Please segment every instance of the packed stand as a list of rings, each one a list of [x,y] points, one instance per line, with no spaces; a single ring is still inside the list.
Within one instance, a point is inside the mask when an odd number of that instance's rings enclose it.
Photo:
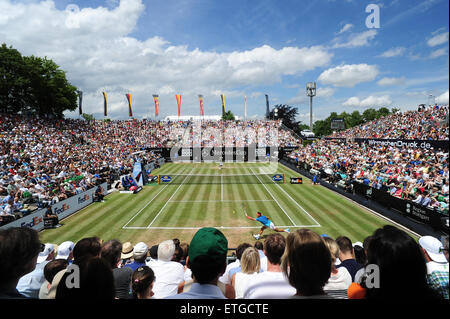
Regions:
[[[341,180],[349,182],[358,181],[377,189],[385,190],[393,196],[413,201],[440,212],[448,214],[449,192],[449,184],[448,151],[398,148],[391,146],[376,146],[360,145],[356,143],[348,143],[337,141],[318,140],[312,144],[292,152],[289,157],[297,162],[308,163],[315,171],[324,170],[331,181]]]
[[[365,138],[388,139],[406,139],[429,140],[449,140],[449,105],[443,106],[436,105],[424,108],[420,107],[417,111],[398,112],[394,114],[382,117],[374,120],[346,130],[334,132],[330,137],[341,138]]]
[[[257,241],[252,244],[243,242],[236,248],[236,261],[230,261],[228,241],[224,234],[216,228],[200,228],[188,243],[183,243],[175,238],[153,245],[142,242],[133,244],[116,240],[103,241],[97,237],[87,237],[76,242],[66,241],[58,245],[51,243],[41,244],[37,232],[29,228],[11,228],[0,231],[0,299],[227,299],[357,299],[404,298],[449,299],[448,236],[442,241],[430,236],[423,236],[417,241],[404,231],[392,226],[383,226],[360,242],[352,242],[347,236],[339,236],[334,239],[325,234],[320,235],[309,229],[297,229],[286,236],[276,233],[266,236],[263,242]],[[400,295],[397,281],[399,268],[407,280],[402,283]]]
[[[8,114],[0,117],[0,224],[6,223],[30,213],[38,208],[43,208],[82,192],[105,181],[110,185],[114,182],[114,178],[131,173],[137,155],[143,164],[157,160],[162,155],[150,149],[154,148],[169,147],[181,144],[185,146],[246,146],[257,142],[260,146],[297,145],[297,139],[287,130],[281,129],[281,121],[265,121],[259,120],[239,122],[231,121],[204,121],[199,124],[188,121],[173,121],[161,122],[144,120],[90,121],[71,119],[26,118],[18,115]],[[200,124],[198,133],[195,127]],[[222,131],[231,133],[223,135]]]

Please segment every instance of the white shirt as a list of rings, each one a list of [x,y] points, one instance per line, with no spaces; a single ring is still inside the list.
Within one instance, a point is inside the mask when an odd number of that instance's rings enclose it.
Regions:
[[[327,290],[347,290],[349,286],[350,286],[352,282],[352,278],[350,274],[346,268],[344,267],[340,267],[336,269],[338,270],[337,274],[332,274],[323,289],[326,291]]]
[[[260,273],[253,277],[252,284],[249,284],[243,295],[245,299],[285,299],[290,297],[296,294],[296,289],[290,285],[286,277],[283,272],[272,272],[269,271]]]
[[[238,271],[235,275],[235,287],[234,285],[235,293],[235,298],[238,299],[242,299],[244,295],[244,291],[248,288],[246,287],[253,282],[255,277],[258,273],[256,272],[249,274],[243,273]]]
[[[427,274],[430,274],[435,271],[440,271],[449,272],[449,263],[440,263],[432,261],[431,261],[426,264],[427,268]]]
[[[159,299],[178,294],[178,285],[184,281],[184,269],[183,265],[177,262],[169,261],[168,262],[159,260],[150,260],[147,264],[154,272],[155,276],[155,280],[153,288],[154,296],[155,299]]]
[[[231,279],[229,276],[229,271],[234,268],[236,268],[240,266],[240,261],[241,260],[237,259],[235,261],[227,265],[225,272],[220,278],[219,276],[219,281],[220,281],[225,284],[230,284],[231,286]]]

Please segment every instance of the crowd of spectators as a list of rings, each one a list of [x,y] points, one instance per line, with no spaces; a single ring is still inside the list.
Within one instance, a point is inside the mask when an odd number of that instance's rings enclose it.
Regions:
[[[436,106],[421,107],[417,110],[413,110],[404,112],[400,112],[382,117],[342,131],[336,131],[330,137],[343,138],[369,138],[392,139],[407,139],[430,140],[449,140],[449,106],[444,106],[434,105]]]
[[[247,146],[256,142],[261,146],[284,145],[297,145],[297,140],[290,131],[282,129],[280,121],[268,121],[256,120],[240,122],[230,121],[205,121],[196,123],[191,121],[166,121],[136,120],[90,121],[74,119],[29,118],[18,115],[4,114],[0,119],[0,225],[28,214],[38,208],[43,208],[82,192],[105,181],[110,185],[114,182],[113,176],[118,177],[132,172],[135,159],[139,156],[140,161],[145,163],[156,161],[162,154],[149,149],[153,148],[170,147],[175,145],[190,146]]]
[[[301,147],[288,155],[295,162],[308,164],[313,170],[315,176],[319,170],[326,172],[326,179],[334,183],[340,181],[345,184],[350,185],[354,180],[375,188],[388,192],[393,196],[411,201],[448,215],[449,193],[448,149],[420,148],[393,145],[388,143],[374,144],[356,143],[353,138],[447,140],[449,137],[448,106],[437,106],[421,107],[416,111],[400,112],[342,131],[335,132],[327,139],[316,140],[312,144]]]
[[[166,240],[153,246],[143,242],[134,245],[116,240],[103,241],[97,237],[84,238],[75,243],[69,241],[56,245],[51,243],[41,244],[37,232],[29,228],[9,228],[0,232],[0,299],[160,299],[283,299],[287,298],[304,299],[349,299],[394,298],[449,299],[448,236],[441,241],[431,236],[423,236],[417,241],[401,229],[393,226],[384,226],[360,242],[353,243],[345,235],[334,239],[325,234],[321,235],[307,228],[297,229],[286,236],[276,233],[268,235],[263,242],[243,243],[238,247],[240,258],[230,263],[227,237],[217,228],[202,228],[196,232],[189,243],[182,243],[177,239]],[[399,288],[398,277],[400,273],[404,277]]]
[[[448,163],[449,155],[448,150],[432,150],[400,148],[387,145],[368,145],[341,141],[317,140],[312,144],[293,151],[289,156],[292,160],[309,164],[315,171],[324,170],[331,180],[341,180],[349,182],[358,181],[377,189],[381,189],[396,197],[414,201],[422,205],[439,211],[448,213],[449,195],[449,172]]]

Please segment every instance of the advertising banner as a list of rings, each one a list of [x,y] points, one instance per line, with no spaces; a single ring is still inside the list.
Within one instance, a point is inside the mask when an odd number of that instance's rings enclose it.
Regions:
[[[93,202],[93,196],[98,187],[102,187],[104,195],[107,195],[107,182],[86,191],[71,197],[67,199],[57,203],[51,206],[52,211],[58,216],[59,220],[63,219],[69,216],[90,204]],[[5,229],[13,227],[27,227],[35,229],[37,231],[44,229],[44,215],[47,209],[48,208],[43,208],[45,209],[40,209],[31,214],[2,226],[1,229]]]

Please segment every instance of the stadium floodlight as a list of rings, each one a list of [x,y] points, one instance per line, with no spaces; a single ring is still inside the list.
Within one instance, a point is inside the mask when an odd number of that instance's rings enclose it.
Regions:
[[[277,120],[278,118],[278,108],[275,108],[274,111],[274,119]]]
[[[313,128],[312,119],[313,118],[312,114],[312,101],[314,96],[316,96],[316,82],[308,82],[306,85],[306,93],[310,98],[310,129],[312,132]]]

